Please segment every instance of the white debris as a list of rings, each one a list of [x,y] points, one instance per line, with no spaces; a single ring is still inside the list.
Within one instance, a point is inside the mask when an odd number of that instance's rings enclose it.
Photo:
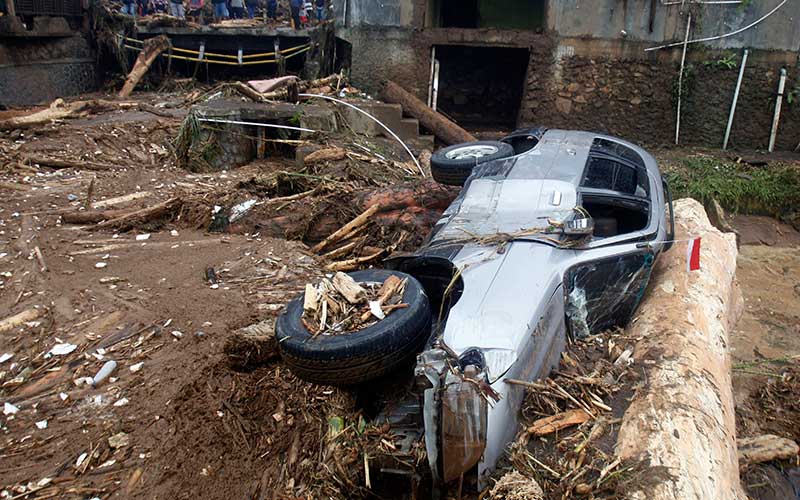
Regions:
[[[61,343],[54,345],[49,352],[49,354],[54,355],[65,355],[71,353],[77,349],[77,345],[66,343]]]
[[[173,230],[170,231],[170,235],[174,237],[177,237],[179,235],[178,231],[173,229]]]
[[[7,361],[13,357],[15,355],[12,353],[2,353],[4,354],[0,355],[0,363],[3,363]]]
[[[113,360],[109,360],[104,364],[94,377],[92,381],[92,385],[96,387],[102,384],[117,367],[117,362]]]
[[[75,385],[78,386],[86,385],[90,385],[94,382],[92,377],[78,377],[80,378],[74,380]]]
[[[143,233],[145,234],[140,234],[136,235],[136,240],[138,241],[142,241],[147,240],[150,238],[151,234],[149,233]]]
[[[19,408],[14,405],[10,403],[6,402],[4,405],[4,409],[3,411],[4,415],[11,415],[16,414],[19,410]]]
[[[85,460],[88,456],[89,455],[85,452],[83,452],[78,458],[75,465],[76,467],[80,467]]]
[[[47,420],[43,420],[41,421],[35,422],[36,427],[41,430],[46,429],[48,425],[48,421]]]
[[[130,366],[129,369],[132,372],[137,372],[142,368],[143,364],[143,362],[140,362]]]
[[[171,333],[175,338],[179,339],[183,336],[182,332],[175,330],[174,329]]]
[[[232,207],[229,219],[231,223],[239,219],[247,213],[256,203],[258,199],[249,199]]]
[[[99,269],[107,267],[108,264],[105,262],[97,262],[94,267]]]
[[[118,407],[124,406],[128,404],[129,402],[129,400],[128,399],[123,397],[114,403],[113,406]]]
[[[121,448],[129,445],[130,441],[129,435],[123,432],[120,432],[116,434],[109,437],[108,440],[109,446],[112,448]]]
[[[381,320],[385,318],[385,315],[381,308],[381,303],[378,301],[368,301],[370,311],[375,317]]]
[[[59,396],[62,401],[66,401],[69,397],[69,396],[67,393],[61,392],[60,391]]]

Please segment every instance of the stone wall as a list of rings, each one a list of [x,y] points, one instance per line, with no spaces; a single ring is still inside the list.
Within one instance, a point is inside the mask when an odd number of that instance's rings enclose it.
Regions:
[[[661,61],[591,58],[575,56],[556,60],[546,71],[529,71],[527,91],[519,124],[592,130],[619,136],[643,145],[662,146],[673,144],[676,115],[677,83],[679,64],[671,60]],[[719,62],[729,56],[724,53],[701,52],[695,55],[687,64],[684,79],[684,98],[682,106],[681,145],[721,147],[737,77],[739,59],[733,59],[735,65]],[[768,144],[780,68],[778,64],[750,59],[746,70],[728,147],[744,149],[765,149]],[[800,100],[794,100],[791,105],[784,99],[776,149],[791,150],[800,142]],[[786,93],[791,92],[799,85],[796,68],[789,68]]]
[[[75,95],[95,90],[97,86],[96,62],[89,44],[82,35],[64,37],[20,38],[4,38],[0,46],[0,104],[19,106],[48,103],[56,98]]]

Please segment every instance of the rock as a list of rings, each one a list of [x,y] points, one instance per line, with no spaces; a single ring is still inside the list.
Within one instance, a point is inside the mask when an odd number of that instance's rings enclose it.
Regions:
[[[567,88],[567,91],[571,93],[573,93],[577,92],[580,88],[580,84],[574,82],[570,84],[569,84]]]
[[[572,101],[568,99],[561,97],[557,97],[555,101],[555,106],[558,111],[564,115],[570,115],[572,106]]]
[[[587,102],[586,98],[582,95],[578,95],[572,100],[576,103],[584,104]]]
[[[642,100],[641,98],[637,97],[635,97],[628,102],[633,105],[637,105],[641,104]]]

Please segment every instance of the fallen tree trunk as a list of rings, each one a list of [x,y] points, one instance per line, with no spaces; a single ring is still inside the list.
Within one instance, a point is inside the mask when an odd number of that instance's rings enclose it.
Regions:
[[[31,156],[26,159],[32,164],[36,164],[43,166],[57,169],[70,168],[89,170],[101,171],[113,169],[114,165],[81,160],[76,160],[60,159],[36,156]]]
[[[175,197],[149,207],[124,214],[118,217],[98,223],[94,228],[98,229],[110,227],[123,231],[133,228],[142,223],[159,218],[171,212],[179,207],[181,203],[180,198]]]
[[[128,97],[142,78],[147,72],[157,57],[170,47],[170,41],[164,34],[159,36],[145,40],[143,44],[143,49],[139,54],[136,60],[133,68],[127,77],[123,87],[119,93],[119,97]]]
[[[14,315],[6,318],[0,321],[0,334],[3,334],[13,330],[18,327],[28,322],[35,321],[45,314],[46,310],[42,308],[31,308]]]
[[[257,323],[253,324],[235,331],[227,338],[223,347],[223,351],[227,355],[229,364],[233,367],[239,369],[254,368],[271,360],[279,355],[278,345],[274,330],[274,319],[270,318]]]
[[[438,138],[449,145],[467,142],[473,142],[477,140],[474,136],[456,124],[430,108],[420,100],[392,81],[387,81],[382,92],[383,98],[388,102],[402,105],[404,112],[418,120],[422,126],[429,130]]]
[[[628,331],[629,337],[639,339],[634,347],[633,359],[646,381],[634,396],[621,424],[616,449],[619,459],[645,460],[652,469],[647,482],[629,493],[628,498],[662,500],[745,499],[739,480],[734,404],[732,392],[728,334],[741,306],[741,294],[734,280],[737,251],[734,233],[722,233],[711,225],[701,204],[695,200],[683,199],[675,202],[676,239],[683,240],[702,235],[702,261],[700,270],[687,272],[685,243],[680,243],[660,257],[655,267],[651,287]]]
[[[80,211],[74,211],[61,214],[61,219],[63,223],[72,224],[93,224],[112,219],[118,218],[124,215],[132,213],[132,210],[84,210]]]
[[[59,120],[76,116],[93,111],[99,111],[116,108],[126,108],[136,106],[136,104],[129,101],[123,102],[115,102],[104,100],[77,101],[65,104],[64,100],[59,98],[53,101],[47,109],[41,110],[27,115],[19,116],[0,121],[0,130],[8,130],[18,128],[22,128],[49,123],[54,120]]]

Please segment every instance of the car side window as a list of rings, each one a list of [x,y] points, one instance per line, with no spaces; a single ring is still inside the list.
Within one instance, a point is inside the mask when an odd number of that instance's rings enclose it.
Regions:
[[[610,190],[640,197],[647,197],[647,176],[633,167],[608,158],[590,156],[587,167],[583,187]]]

